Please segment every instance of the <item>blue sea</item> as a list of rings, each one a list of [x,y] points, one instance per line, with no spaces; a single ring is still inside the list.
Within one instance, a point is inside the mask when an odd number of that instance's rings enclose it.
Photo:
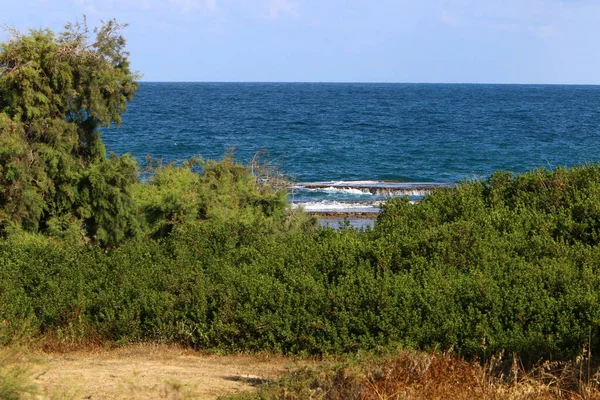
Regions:
[[[552,168],[600,161],[600,86],[444,84],[279,83],[142,83],[119,128],[104,129],[103,138],[109,151],[133,154],[143,166],[146,155],[178,162],[199,155],[206,159],[219,159],[231,148],[239,161],[248,162],[258,153],[292,180],[295,188],[289,197],[296,207],[299,203],[310,211],[374,211],[389,196],[406,195],[417,200],[437,186],[447,186],[463,180],[485,178],[497,170],[523,172],[537,167]]]

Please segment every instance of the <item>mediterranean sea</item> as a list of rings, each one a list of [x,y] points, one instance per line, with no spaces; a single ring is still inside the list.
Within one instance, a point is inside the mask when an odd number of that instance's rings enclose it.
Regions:
[[[600,86],[446,84],[278,83],[158,83],[142,82],[135,98],[131,103],[120,128],[104,129],[103,136],[108,151],[133,154],[143,166],[146,155],[178,163],[194,155],[217,160],[231,148],[239,161],[248,162],[259,152],[266,150],[261,158],[278,166],[296,185],[292,200],[315,210],[370,210],[389,195],[407,195],[418,198],[437,185],[450,185],[462,180],[485,178],[497,170],[506,170],[518,173],[540,167],[548,169],[600,161]]]

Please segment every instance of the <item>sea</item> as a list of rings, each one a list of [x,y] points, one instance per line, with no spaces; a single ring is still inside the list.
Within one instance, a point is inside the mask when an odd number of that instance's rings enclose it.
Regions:
[[[142,82],[134,100],[129,105],[121,126],[103,129],[103,138],[108,151],[120,154],[131,153],[143,167],[147,155],[169,162],[181,162],[193,156],[200,156],[205,159],[220,159],[230,151],[242,163],[259,160],[277,169],[290,180],[290,203],[311,212],[329,213],[344,212],[361,213],[378,212],[381,204],[391,196],[406,196],[417,202],[437,187],[451,186],[461,181],[486,178],[498,170],[520,173],[540,167],[552,169],[600,161],[600,86],[568,85],[418,84],[386,83],[174,83]]]

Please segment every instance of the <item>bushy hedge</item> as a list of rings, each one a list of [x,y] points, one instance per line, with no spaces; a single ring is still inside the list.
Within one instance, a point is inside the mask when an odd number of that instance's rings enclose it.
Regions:
[[[570,358],[589,345],[599,351],[600,293],[600,165],[590,165],[553,171],[537,170],[518,176],[499,171],[487,180],[460,183],[455,189],[440,189],[417,204],[410,204],[406,198],[388,200],[373,230],[317,228],[304,214],[289,212],[282,192],[268,189],[252,178],[250,172],[228,158],[220,163],[204,164],[203,173],[169,167],[136,190],[140,214],[147,219],[147,233],[124,241],[120,246],[107,250],[73,236],[49,237],[16,231],[0,241],[0,321],[5,340],[22,331],[67,341],[161,341],[229,351],[268,351],[315,354],[349,352],[386,346],[453,349],[462,355],[484,357],[501,351],[516,352],[525,360]]]

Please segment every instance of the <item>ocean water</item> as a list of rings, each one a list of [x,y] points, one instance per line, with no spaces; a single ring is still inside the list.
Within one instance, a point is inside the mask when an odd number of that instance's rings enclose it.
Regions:
[[[293,202],[313,211],[376,211],[378,204],[389,196],[406,195],[417,200],[436,186],[451,185],[461,180],[484,178],[497,170],[522,172],[539,167],[552,168],[600,161],[600,86],[439,84],[279,83],[151,83],[143,82],[119,129],[104,129],[103,138],[109,151],[133,154],[143,166],[146,154],[168,161],[181,161],[193,156],[218,159],[229,149],[233,149],[236,158],[245,163],[264,150],[263,160],[271,162],[295,182],[296,188],[290,197]]]

